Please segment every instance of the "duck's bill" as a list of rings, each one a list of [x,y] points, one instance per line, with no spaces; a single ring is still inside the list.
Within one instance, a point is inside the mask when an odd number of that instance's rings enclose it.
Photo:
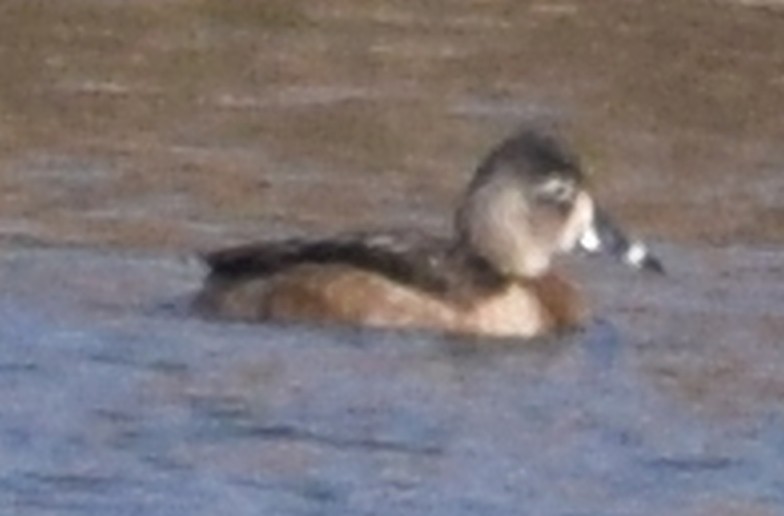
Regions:
[[[661,262],[649,249],[643,242],[629,238],[625,233],[606,212],[596,207],[594,213],[593,222],[579,239],[578,244],[580,249],[590,254],[607,254],[636,269],[662,274],[666,271]]]

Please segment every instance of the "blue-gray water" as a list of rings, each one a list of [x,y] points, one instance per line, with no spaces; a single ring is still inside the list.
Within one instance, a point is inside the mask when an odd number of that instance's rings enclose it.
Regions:
[[[663,249],[680,279],[652,280],[612,274],[600,263],[582,268],[616,322],[598,318],[580,334],[521,346],[517,343],[447,339],[427,334],[211,323],[183,314],[183,301],[198,284],[201,271],[194,262],[177,257],[74,249],[20,248],[6,253],[0,264],[3,292],[0,302],[0,504],[2,514],[265,514],[388,515],[559,514],[776,514],[784,505],[784,378],[784,353],[779,344],[784,288],[769,282],[766,273],[776,262],[772,253],[742,249],[706,255],[670,246]],[[721,273],[754,264],[758,290],[750,300],[746,288]],[[714,294],[689,287],[701,277],[726,295],[706,312],[703,298]],[[703,267],[719,260],[723,268],[710,274]]]
[[[539,1],[459,0],[444,2],[238,0],[1,0],[0,13],[0,515],[329,515],[764,516],[784,514],[784,136],[784,6],[780,0]],[[561,263],[585,289],[597,318],[582,333],[533,343],[456,341],[429,334],[220,323],[199,320],[184,309],[204,274],[194,257],[200,251],[257,238],[392,226],[446,230],[453,205],[481,154],[520,123],[559,121],[579,150],[601,203],[660,252],[670,275],[647,278],[596,260]]]

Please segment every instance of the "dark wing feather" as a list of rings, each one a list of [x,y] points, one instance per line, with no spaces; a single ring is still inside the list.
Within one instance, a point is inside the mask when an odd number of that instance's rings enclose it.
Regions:
[[[449,288],[450,282],[448,267],[449,244],[447,240],[415,233],[355,233],[328,239],[291,239],[261,242],[218,251],[205,255],[204,259],[211,270],[212,277],[231,278],[260,277],[277,273],[294,266],[308,263],[317,264],[344,264],[379,273],[397,281],[418,286],[427,290],[443,292]]]

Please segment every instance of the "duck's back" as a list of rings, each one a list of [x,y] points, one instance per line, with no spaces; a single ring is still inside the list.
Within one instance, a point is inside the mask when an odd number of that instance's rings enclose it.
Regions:
[[[225,280],[246,280],[250,278],[265,278],[305,265],[333,266],[338,265],[348,266],[382,275],[394,281],[436,293],[448,290],[454,281],[454,260],[450,260],[451,245],[449,240],[417,232],[388,232],[384,233],[352,233],[330,238],[318,239],[297,238],[273,241],[266,241],[230,248],[208,254],[203,258],[210,270],[210,278]]]
[[[381,318],[390,318],[389,325],[418,325],[411,319],[437,319],[436,324],[442,324],[447,312],[439,298],[446,297],[458,282],[450,254],[450,244],[448,240],[414,232],[388,232],[384,233],[355,233],[327,239],[291,239],[263,242],[217,251],[203,257],[210,270],[207,283],[197,299],[197,307],[209,314],[241,320],[286,319],[323,321],[329,320],[385,325]]]

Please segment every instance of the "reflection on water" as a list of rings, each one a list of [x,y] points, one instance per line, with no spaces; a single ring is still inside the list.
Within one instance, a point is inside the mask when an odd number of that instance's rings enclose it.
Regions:
[[[461,514],[779,514],[784,503],[784,347],[784,294],[780,247],[784,242],[784,158],[779,143],[784,137],[784,39],[782,2],[692,1],[518,2],[459,0],[448,5],[355,0],[316,2],[217,0],[31,2],[4,0],[0,10],[0,244],[0,513],[19,514]],[[658,237],[671,276],[653,281],[595,263],[569,264],[594,300],[598,319],[580,334],[524,345],[450,340],[427,334],[211,323],[194,319],[183,308],[204,273],[192,258],[194,251],[248,238],[385,224],[445,229],[452,201],[481,153],[521,121],[560,119],[586,156],[603,199],[632,226]]]

